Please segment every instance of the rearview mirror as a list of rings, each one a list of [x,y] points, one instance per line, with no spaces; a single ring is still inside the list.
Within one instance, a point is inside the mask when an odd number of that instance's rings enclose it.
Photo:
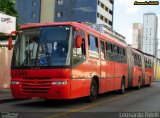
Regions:
[[[14,32],[11,32],[8,42],[8,50],[11,50],[12,48],[12,36],[17,35],[19,33],[16,31],[12,31]]]
[[[80,48],[82,43],[82,37],[79,33],[76,37],[76,42],[75,46],[76,48]]]

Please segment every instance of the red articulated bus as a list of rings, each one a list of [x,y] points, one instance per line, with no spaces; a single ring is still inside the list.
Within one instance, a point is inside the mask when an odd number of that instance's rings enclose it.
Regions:
[[[119,90],[124,93],[126,88],[131,87],[139,87],[146,84],[150,84],[153,80],[153,71],[151,57],[118,41],[104,35],[94,30],[83,24],[74,22],[63,22],[61,23],[39,24],[33,24],[23,25],[19,32],[12,32],[16,34],[17,38],[13,53],[11,69],[11,88],[12,94],[14,98],[32,98],[37,97],[45,99],[71,99],[88,96],[88,100],[92,101],[96,100],[98,94],[103,93],[110,91]],[[9,48],[11,48],[11,39],[10,37],[9,44]]]
[[[153,82],[154,78],[154,56],[147,54],[136,49],[132,48],[129,45],[128,47],[128,51],[127,49],[128,55],[128,68],[129,74],[128,72],[129,82],[129,87],[138,87],[139,90],[141,86],[149,85]]]

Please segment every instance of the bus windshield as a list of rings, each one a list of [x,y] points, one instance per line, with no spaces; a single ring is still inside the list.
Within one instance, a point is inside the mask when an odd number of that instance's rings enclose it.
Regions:
[[[72,28],[69,26],[55,26],[51,27],[42,27],[27,29],[22,30],[17,37],[18,40],[16,42],[13,54],[12,65],[12,67],[20,67],[41,66],[65,66],[70,65],[71,40],[71,36]]]

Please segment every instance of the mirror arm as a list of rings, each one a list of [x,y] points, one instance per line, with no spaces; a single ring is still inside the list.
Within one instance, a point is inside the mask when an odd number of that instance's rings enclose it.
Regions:
[[[12,36],[17,35],[19,33],[16,31],[12,31],[10,34],[10,36],[8,42],[8,50],[11,50],[13,48],[12,43]]]

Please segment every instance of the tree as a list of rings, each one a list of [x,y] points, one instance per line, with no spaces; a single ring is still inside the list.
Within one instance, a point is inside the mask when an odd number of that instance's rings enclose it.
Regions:
[[[0,0],[0,12],[2,12],[8,15],[13,16],[17,18],[18,18],[18,16],[17,12],[15,8],[15,0]],[[19,29],[19,26],[17,22],[16,25],[16,29]],[[18,19],[17,20],[18,22]]]
[[[14,16],[17,17],[17,12],[15,8],[15,0],[0,0],[0,11],[8,15]]]

